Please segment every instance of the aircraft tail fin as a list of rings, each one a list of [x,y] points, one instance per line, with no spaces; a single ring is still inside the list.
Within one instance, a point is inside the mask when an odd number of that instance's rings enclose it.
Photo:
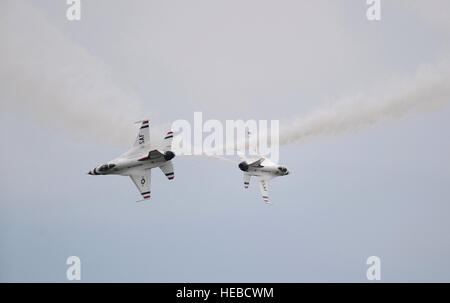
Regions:
[[[139,146],[143,147],[144,145],[148,145],[150,142],[149,123],[149,121],[147,120],[142,120],[144,121],[139,121],[135,122],[138,124],[139,122],[141,125],[137,136],[135,141],[133,145],[133,147],[137,147]]]
[[[172,149],[173,133],[172,131],[169,131],[164,138],[164,145],[163,147],[164,151],[170,151]]]

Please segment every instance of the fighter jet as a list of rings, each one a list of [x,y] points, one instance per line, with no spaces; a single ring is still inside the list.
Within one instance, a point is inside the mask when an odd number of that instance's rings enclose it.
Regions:
[[[244,188],[248,189],[250,182],[251,176],[257,177],[263,199],[266,204],[271,204],[269,200],[269,181],[275,177],[288,175],[289,173],[288,169],[284,166],[279,165],[262,156],[258,154],[256,150],[252,150],[253,157],[249,158],[245,157],[243,151],[238,154],[242,162],[239,163],[238,167],[243,173]],[[247,131],[247,139],[249,140],[251,135],[250,131]]]
[[[114,159],[89,171],[88,175],[111,175],[113,174],[125,176],[129,176],[139,191],[142,197],[138,202],[150,199],[151,187],[151,169],[159,167],[169,180],[174,180],[174,172],[172,160],[176,155],[170,150],[173,138],[173,134],[170,130],[163,139],[164,145],[162,150],[150,148],[149,120],[135,122],[141,124],[138,134],[133,146],[129,151]]]
[[[263,157],[259,157],[256,161],[250,160],[245,160],[238,164],[239,168],[243,171],[243,175],[244,187],[246,190],[249,187],[251,176],[257,177],[263,199],[266,204],[271,204],[269,201],[269,181],[275,177],[288,175],[289,173],[288,169],[284,166],[277,165],[268,159]]]

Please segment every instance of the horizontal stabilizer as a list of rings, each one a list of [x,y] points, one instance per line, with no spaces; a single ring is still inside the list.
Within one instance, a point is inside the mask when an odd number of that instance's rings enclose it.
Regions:
[[[171,161],[167,161],[169,162],[166,162],[162,165],[160,167],[161,170],[164,174],[169,180],[173,180],[174,178],[174,172],[173,165]]]

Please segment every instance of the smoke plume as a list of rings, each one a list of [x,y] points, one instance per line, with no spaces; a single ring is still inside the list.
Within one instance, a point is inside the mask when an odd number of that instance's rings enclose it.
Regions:
[[[320,108],[306,115],[296,118],[290,123],[285,124],[282,128],[280,138],[280,145],[286,145],[297,141],[300,142],[316,136],[334,136],[357,131],[368,126],[385,121],[395,121],[409,115],[435,111],[447,106],[450,102],[450,68],[449,59],[444,59],[435,64],[420,67],[413,77],[399,78],[394,78],[387,82],[383,87],[379,87],[372,92],[338,100]]]
[[[17,1],[2,1],[2,8],[0,12],[0,35],[2,42],[0,61],[0,94],[2,111],[13,109],[21,118],[31,119],[50,128],[86,139],[93,139],[97,142],[110,143],[120,146],[130,146],[137,132],[131,123],[143,117],[142,102],[137,96],[123,88],[114,81],[107,67],[103,63],[48,22],[42,13],[36,9]]]

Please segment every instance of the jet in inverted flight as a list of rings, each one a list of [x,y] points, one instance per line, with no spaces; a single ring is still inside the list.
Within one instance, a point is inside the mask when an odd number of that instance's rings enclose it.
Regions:
[[[141,124],[140,129],[133,146],[130,150],[118,157],[104,164],[99,166],[88,172],[89,175],[116,175],[129,176],[139,191],[142,197],[142,201],[150,199],[151,187],[151,169],[159,167],[169,180],[174,180],[174,172],[172,160],[175,156],[171,149],[173,134],[170,130],[164,138],[164,147],[161,149],[152,149],[150,146],[150,141],[149,124],[148,120],[136,122]]]
[[[280,176],[284,176],[289,174],[288,170],[285,166],[279,165],[262,156],[257,153],[256,149],[249,147],[250,151],[253,156],[250,158],[245,157],[245,150],[238,154],[242,162],[239,163],[238,167],[243,173],[244,188],[248,189],[250,182],[251,177],[254,176],[257,178],[262,196],[263,200],[266,204],[271,204],[269,200],[269,181],[274,178]],[[247,140],[250,140],[251,132],[247,130]]]
[[[284,166],[280,166],[265,158],[260,156],[256,159],[251,160],[241,157],[243,161],[239,164],[239,168],[243,171],[243,175],[244,187],[246,190],[249,187],[251,176],[255,176],[257,178],[262,196],[263,199],[266,204],[271,204],[269,200],[269,181],[275,177],[288,175],[289,173],[288,169]]]

